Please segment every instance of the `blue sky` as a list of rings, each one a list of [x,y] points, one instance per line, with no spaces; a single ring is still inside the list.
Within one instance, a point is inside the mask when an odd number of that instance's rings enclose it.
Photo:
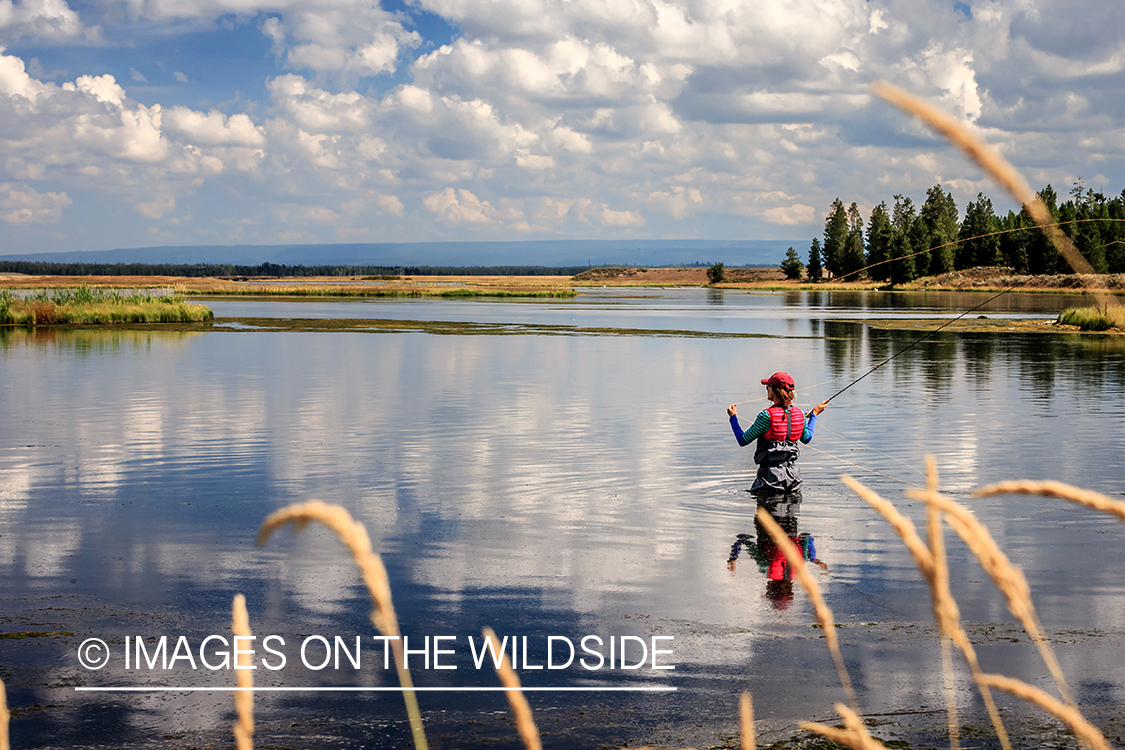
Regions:
[[[1005,212],[1012,204],[958,153],[868,94],[871,80],[884,79],[930,99],[968,122],[1006,154],[1036,188],[1050,182],[1064,195],[1079,178],[1089,187],[1119,194],[1125,180],[1125,4],[1082,0],[1059,4],[1036,0],[967,2],[827,0],[393,0],[86,0],[0,0],[0,254],[204,244],[621,238],[791,239],[806,248],[836,196],[864,211],[898,193],[921,199],[928,187],[941,182],[962,206],[982,190]]]

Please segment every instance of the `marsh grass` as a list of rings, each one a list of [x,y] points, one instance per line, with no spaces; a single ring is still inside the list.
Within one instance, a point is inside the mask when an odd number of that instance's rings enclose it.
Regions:
[[[1117,305],[1106,305],[1101,307],[1068,308],[1059,314],[1056,323],[1063,325],[1071,325],[1076,326],[1082,330],[1103,331],[1114,329],[1125,332],[1125,306]]]
[[[29,325],[89,325],[135,323],[196,323],[210,321],[214,317],[212,311],[203,305],[186,303],[182,296],[169,294],[155,296],[148,293],[123,293],[116,290],[93,289],[88,286],[69,289],[43,290],[27,298],[14,296],[7,290],[0,291],[0,324]]]

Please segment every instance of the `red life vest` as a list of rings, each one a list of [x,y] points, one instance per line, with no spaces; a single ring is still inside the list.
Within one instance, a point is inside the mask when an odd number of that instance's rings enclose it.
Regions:
[[[778,405],[766,409],[770,419],[770,426],[763,437],[768,440],[796,442],[803,433],[805,422],[804,414],[797,408],[791,407],[787,410]]]

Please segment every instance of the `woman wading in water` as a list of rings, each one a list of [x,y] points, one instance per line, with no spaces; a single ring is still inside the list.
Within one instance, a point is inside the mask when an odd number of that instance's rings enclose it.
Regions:
[[[795,384],[791,376],[784,372],[778,372],[760,382],[767,387],[767,395],[772,405],[759,414],[749,429],[743,431],[738,421],[736,405],[732,403],[727,410],[731,426],[740,446],[745,446],[756,440],[754,460],[758,467],[757,476],[750,491],[758,495],[786,494],[800,492],[801,478],[796,463],[799,453],[798,441],[808,444],[812,441],[817,416],[827,407],[828,401],[816,404],[806,417],[800,410],[792,406]]]

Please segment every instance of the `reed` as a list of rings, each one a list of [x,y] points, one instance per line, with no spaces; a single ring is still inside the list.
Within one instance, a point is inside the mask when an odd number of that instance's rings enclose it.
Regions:
[[[951,750],[959,750],[959,727],[951,648],[954,631],[960,629],[959,609],[952,595],[949,584],[949,573],[940,512],[931,506],[927,508],[927,527],[930,553],[933,564],[933,577],[931,588],[935,618],[940,624],[941,633],[940,640],[942,659],[942,668],[947,714],[947,728]],[[938,486],[936,467],[930,465],[927,480],[927,488],[935,492]]]
[[[535,724],[530,706],[521,688],[521,682],[510,664],[506,653],[501,652],[501,661],[496,670],[500,682],[507,689],[505,692],[515,720],[518,732],[527,750],[542,750],[539,732]],[[496,645],[500,642],[495,633],[490,627],[485,627],[482,632],[490,648],[500,648]]]
[[[214,319],[213,311],[203,305],[186,303],[179,295],[124,294],[116,290],[107,290],[79,287],[74,289],[43,290],[28,298],[16,297],[5,291],[0,294],[0,324],[31,325],[95,325],[133,323],[198,323]]]
[[[885,745],[870,735],[858,714],[850,710],[844,704],[836,703],[835,708],[844,720],[845,728],[833,727],[814,722],[801,722],[797,725],[802,729],[813,732],[839,744],[858,750],[886,750]]]
[[[879,512],[900,535],[930,590],[934,616],[943,640],[943,674],[950,675],[951,666],[946,664],[945,645],[947,640],[958,646],[975,678],[982,673],[975,649],[960,623],[959,609],[948,587],[948,572],[943,575],[944,586],[937,580],[934,550],[937,546],[927,547],[918,535],[912,522],[898,512],[894,505],[846,474],[843,478],[844,483]],[[1010,739],[989,689],[978,682],[978,689],[1003,750],[1011,750]],[[938,484],[936,465],[928,458],[927,491],[936,491]],[[950,724],[954,724],[956,709],[950,709],[947,686],[947,717]],[[951,727],[951,747],[956,740],[956,730]],[[946,568],[943,553],[941,568]]]
[[[1056,324],[1077,326],[1081,330],[1103,331],[1114,329],[1125,332],[1125,307],[1118,305],[1114,306],[1069,308],[1058,315]]]
[[[801,553],[765,508],[759,507],[757,511],[757,518],[778,547],[784,554],[796,578],[805,591],[813,605],[818,622],[825,634],[826,642],[831,653],[837,669],[839,678],[850,703],[858,711],[858,702],[839,647],[833,615],[823,598],[818,585],[806,567]]]
[[[292,522],[298,532],[314,520],[322,523],[335,533],[351,554],[374,605],[370,618],[376,629],[388,638],[392,648],[416,750],[427,750],[427,744],[411,676],[406,666],[397,618],[394,610],[389,579],[381,558],[373,550],[365,527],[352,519],[345,508],[315,500],[285,507],[269,515],[258,530],[257,545],[263,545],[275,530]]]
[[[2,679],[0,679],[0,750],[9,750],[9,728],[10,714],[6,700],[6,690]]]
[[[1021,480],[1017,481],[1005,481],[986,486],[973,492],[974,497],[985,497],[1001,494],[1022,494],[1052,497],[1066,500],[1085,507],[1110,514],[1125,522],[1125,501],[1116,501],[1100,493],[1071,486],[1067,484],[1051,480],[1040,481]]]
[[[1068,725],[1078,738],[1096,750],[1113,750],[1100,731],[1086,720],[1076,708],[1063,704],[1043,691],[1017,679],[988,673],[980,678],[983,683],[1007,692],[1040,707]]]
[[[750,693],[744,691],[740,696],[739,704],[740,710],[741,750],[755,750],[756,746],[752,700]]]
[[[935,506],[944,513],[949,523],[976,557],[999,591],[1004,595],[1008,609],[1020,622],[1039,651],[1042,658],[1052,675],[1060,694],[1070,706],[1073,702],[1059,664],[1041,627],[1030,596],[1030,588],[1020,569],[1011,562],[995,542],[987,530],[966,508],[934,491],[906,490],[908,496]]]
[[[254,719],[253,714],[253,693],[252,658],[248,651],[238,650],[236,645],[237,657],[235,669],[237,684],[240,689],[234,693],[234,703],[237,715],[237,720],[233,727],[237,750],[253,750]],[[232,607],[232,632],[235,638],[251,638],[252,634],[244,595],[240,593],[234,596]]]

